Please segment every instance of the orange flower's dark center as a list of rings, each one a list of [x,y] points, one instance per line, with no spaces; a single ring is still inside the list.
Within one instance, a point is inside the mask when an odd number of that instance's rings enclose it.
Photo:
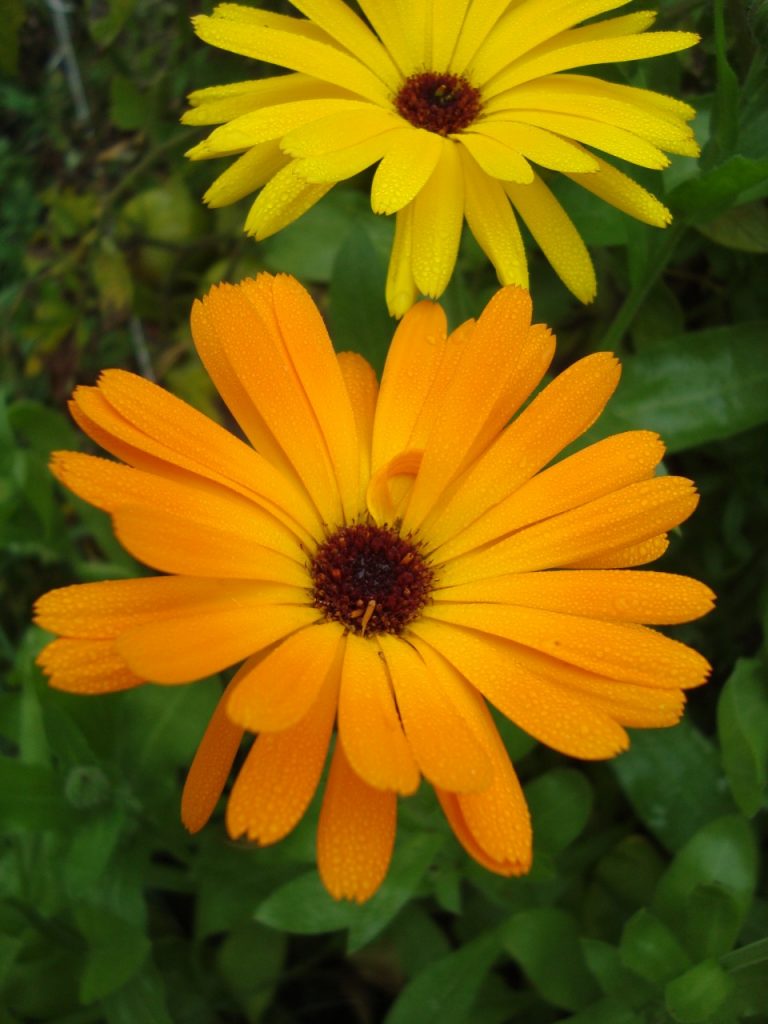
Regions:
[[[405,82],[395,98],[395,106],[400,115],[414,125],[442,135],[458,132],[468,127],[479,115],[482,105],[480,92],[463,77],[453,74],[427,71],[410,76]]]
[[[393,528],[368,524],[359,524],[340,528],[320,546],[309,569],[313,580],[313,604],[324,611],[327,618],[341,622],[350,630],[359,634],[388,633],[399,634],[419,613],[429,598],[433,574],[418,546],[409,539],[401,537]]]

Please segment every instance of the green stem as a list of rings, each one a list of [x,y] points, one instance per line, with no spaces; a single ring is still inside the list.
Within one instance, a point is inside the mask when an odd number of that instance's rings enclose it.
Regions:
[[[663,242],[643,280],[634,285],[602,337],[600,346],[611,350],[617,348],[650,292],[664,271],[685,230],[685,224],[678,219],[667,231]]]

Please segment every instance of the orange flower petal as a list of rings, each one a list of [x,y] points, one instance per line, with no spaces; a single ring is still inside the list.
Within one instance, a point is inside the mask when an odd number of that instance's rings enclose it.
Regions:
[[[396,791],[404,795],[412,794],[418,788],[420,775],[400,720],[389,680],[378,648],[373,641],[351,634],[347,636],[341,680],[338,713],[339,739],[352,769],[367,783],[376,788]]]
[[[207,823],[222,793],[245,731],[231,721],[226,712],[227,700],[247,667],[247,663],[232,679],[222,694],[197,749],[187,774],[181,800],[181,821],[190,833],[196,833]]]
[[[592,618],[650,624],[667,624],[687,622],[708,613],[713,607],[714,595],[708,587],[693,579],[673,574],[647,571],[637,572],[626,570],[580,570],[513,574],[444,589],[436,592],[440,602],[448,601],[509,604],[560,612]]]
[[[581,569],[601,569],[628,568],[646,564],[655,561],[665,553],[669,546],[669,539],[666,533],[638,543],[601,552],[583,559],[578,559],[568,563],[562,568]]]
[[[53,688],[72,693],[85,694],[100,694],[133,688],[145,681],[143,677],[134,674],[116,650],[114,640],[103,640],[72,638],[59,638],[47,645],[37,658],[37,663],[49,678],[49,683]]]
[[[342,641],[343,630],[340,624],[333,622],[310,626],[290,635],[276,648],[252,665],[249,671],[240,671],[238,685],[229,698],[227,711],[232,721],[252,732],[275,732],[291,727],[304,717],[317,698],[318,693],[337,655],[337,650]]]
[[[318,870],[325,886],[334,899],[347,899],[361,903],[371,897],[381,884],[388,869],[394,844],[396,825],[396,797],[394,793],[369,786],[350,767],[341,744],[336,743],[323,800],[317,835],[317,852]]]
[[[148,622],[129,629],[117,639],[117,650],[132,669],[144,678],[161,683],[184,683],[215,673],[274,643],[290,633],[312,623],[319,617],[315,609],[299,606],[274,606],[265,611],[264,607],[234,606],[230,604],[204,613],[187,614],[183,617]]]
[[[227,829],[232,839],[243,835],[263,845],[275,843],[289,833],[301,819],[317,788],[325,761],[337,704],[341,648],[339,644],[339,656],[324,681],[317,699],[305,717],[293,726],[277,733],[262,733],[255,741],[235,781],[228,802],[226,814]]]
[[[451,695],[450,678],[435,675],[415,649],[401,639],[382,634],[377,639],[391,678],[398,709],[409,744],[421,771],[432,783],[450,791],[465,792],[480,790],[488,786],[492,776],[491,766],[483,748]]]
[[[347,390],[354,415],[359,443],[361,498],[360,502],[361,508],[370,475],[373,427],[378,396],[378,384],[375,372],[367,361],[355,352],[341,352],[337,357],[343,380]]]

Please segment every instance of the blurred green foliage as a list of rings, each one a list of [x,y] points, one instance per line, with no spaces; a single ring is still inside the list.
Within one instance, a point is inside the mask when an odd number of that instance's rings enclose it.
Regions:
[[[0,411],[0,651],[4,672],[0,711],[0,1024],[190,1024],[305,1021],[472,1024],[730,1024],[768,1021],[768,903],[759,854],[765,843],[768,724],[765,653],[768,368],[768,100],[766,3],[660,0],[662,28],[695,27],[705,40],[693,53],[608,71],[621,80],[687,96],[697,105],[701,160],[677,159],[664,175],[647,178],[676,213],[675,227],[660,233],[632,222],[567,182],[553,181],[595,255],[601,289],[593,307],[577,307],[529,241],[536,315],[558,330],[558,368],[596,347],[619,349],[625,366],[622,387],[592,436],[636,425],[661,431],[669,446],[668,468],[697,480],[703,504],[673,543],[663,567],[704,578],[721,596],[714,615],[677,631],[714,662],[713,684],[692,696],[688,719],[674,730],[635,733],[631,750],[612,764],[573,764],[505,728],[532,809],[536,840],[535,868],[525,880],[500,880],[468,861],[451,837],[429,791],[403,802],[394,865],[380,893],[364,908],[332,902],[313,870],[316,807],[291,837],[275,848],[256,850],[227,841],[220,818],[192,840],[177,821],[181,780],[219,692],[218,679],[170,690],[157,687],[90,700],[47,691],[33,660],[46,638],[28,623],[33,598],[52,586],[142,572],[113,539],[107,518],[58,489],[45,467],[51,450],[82,445],[64,410],[71,388],[115,364],[152,376],[215,417],[223,412],[192,351],[186,321],[191,300],[216,279],[236,280],[261,268],[293,272],[314,290],[340,348],[355,348],[381,367],[393,326],[384,309],[383,286],[392,224],[369,213],[363,180],[337,188],[299,222],[258,247],[241,235],[243,208],[206,212],[198,199],[213,176],[211,166],[184,162],[195,135],[177,124],[188,89],[252,76],[248,63],[196,44],[187,19],[196,7],[162,0],[92,0],[68,7],[41,0],[7,0],[0,46],[0,99],[7,130],[0,144],[0,355],[3,371]],[[479,311],[496,285],[482,256],[468,237],[445,303],[453,322]]]

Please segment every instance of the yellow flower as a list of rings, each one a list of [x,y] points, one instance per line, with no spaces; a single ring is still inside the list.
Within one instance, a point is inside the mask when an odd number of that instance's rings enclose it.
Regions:
[[[567,287],[584,303],[593,299],[597,287],[591,260],[577,230],[534,166],[562,173],[607,202],[646,223],[662,227],[670,221],[669,211],[654,197],[592,149],[643,167],[662,168],[669,162],[665,152],[695,156],[699,150],[687,123],[694,109],[668,96],[571,72],[576,68],[661,55],[690,47],[699,37],[685,32],[646,32],[656,15],[645,10],[577,28],[581,21],[624,5],[629,0],[408,0],[360,0],[373,32],[342,0],[291,0],[306,20],[233,4],[219,4],[213,15],[194,18],[196,32],[207,44],[290,69],[295,73],[194,91],[184,122],[195,125],[221,125],[187,154],[194,160],[242,154],[212,185],[204,199],[217,208],[262,188],[245,221],[246,232],[265,239],[305,212],[338,182],[378,162],[370,194],[374,212],[398,215],[387,283],[387,300],[391,313],[400,317],[420,293],[436,298],[445,290],[454,267],[464,218],[503,283],[527,286],[527,265],[516,210]]]
[[[335,354],[318,311],[292,277],[263,275],[237,286],[219,285],[192,309],[192,329],[199,355],[250,445],[155,385],[123,370],[106,371],[95,386],[75,390],[72,415],[86,433],[120,462],[68,451],[54,455],[54,474],[80,497],[112,514],[116,535],[132,555],[166,576],[68,586],[39,600],[36,621],[58,635],[39,658],[54,687],[78,693],[102,693],[150,682],[182,684],[243,662],[227,688],[198,749],[183,793],[182,818],[192,832],[205,824],[222,792],[245,731],[258,734],[230,792],[226,817],[229,834],[267,844],[281,839],[298,823],[317,788],[335,724],[337,734],[316,837],[319,871],[333,896],[365,901],[386,874],[394,840],[397,796],[414,793],[422,776],[432,784],[455,835],[474,859],[504,876],[529,870],[532,840],[525,800],[485,701],[543,743],[577,758],[611,758],[629,745],[625,727],[670,727],[681,717],[685,688],[704,683],[709,668],[701,655],[647,626],[695,619],[712,607],[709,588],[687,577],[626,568],[652,561],[666,549],[665,533],[690,515],[698,500],[690,480],[653,474],[664,450],[656,434],[639,430],[612,436],[544,468],[596,419],[617,384],[620,367],[609,352],[589,355],[558,376],[528,403],[554,356],[554,338],[545,325],[531,325],[531,297],[516,286],[500,290],[481,315],[448,334],[442,308],[425,300],[410,309],[395,334],[379,389],[369,364],[355,353]]]

